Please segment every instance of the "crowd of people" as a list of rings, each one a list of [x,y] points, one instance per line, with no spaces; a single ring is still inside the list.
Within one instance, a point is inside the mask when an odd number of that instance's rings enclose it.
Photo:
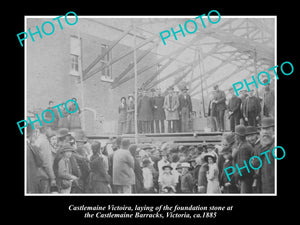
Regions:
[[[262,118],[261,127],[237,125],[234,132],[224,132],[221,145],[203,143],[198,145],[187,146],[170,143],[162,143],[158,145],[151,144],[147,145],[137,145],[119,136],[103,145],[100,141],[89,140],[81,129],[71,133],[68,128],[60,128],[56,130],[49,126],[43,126],[33,130],[31,126],[27,126],[27,193],[60,193],[64,194],[75,193],[166,193],[203,193],[215,194],[220,193],[274,193],[274,162],[269,163],[267,157],[259,154],[274,147],[274,119],[270,117]],[[241,177],[238,172],[232,176],[229,181],[223,168],[238,164],[240,168],[254,155],[259,156],[262,161],[262,167],[258,170],[249,172],[245,171]]]

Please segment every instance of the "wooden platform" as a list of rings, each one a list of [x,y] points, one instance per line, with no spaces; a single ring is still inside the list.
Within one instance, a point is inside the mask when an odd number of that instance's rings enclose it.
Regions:
[[[222,139],[222,132],[190,132],[186,133],[167,133],[159,134],[155,133],[143,134],[139,134],[138,137],[138,143],[148,144],[151,143],[155,143],[170,142],[177,143],[181,145],[196,145],[203,142],[215,144],[220,144]],[[110,138],[114,138],[118,136],[116,135],[96,135],[92,136],[92,135],[87,137],[90,139],[95,140],[104,140],[102,141],[109,140]],[[122,138],[127,138],[131,140],[133,143],[135,140],[135,135],[133,134],[125,134],[120,136],[124,137]]]

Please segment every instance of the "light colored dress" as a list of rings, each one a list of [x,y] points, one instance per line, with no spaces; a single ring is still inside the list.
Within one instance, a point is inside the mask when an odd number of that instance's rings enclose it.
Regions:
[[[219,171],[216,163],[212,163],[214,164],[209,164],[209,169],[207,173],[207,182],[208,180],[207,187],[207,193],[221,193],[219,185],[218,174],[219,176]]]

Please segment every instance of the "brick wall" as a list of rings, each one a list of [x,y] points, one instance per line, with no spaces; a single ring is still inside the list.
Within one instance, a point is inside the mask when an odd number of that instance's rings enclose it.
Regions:
[[[78,30],[74,29],[76,27],[67,27],[65,25],[63,30],[57,29],[52,35],[44,36],[42,40],[37,34],[35,43],[27,40],[27,110],[46,109],[49,100],[53,100],[55,105],[74,97],[78,99],[79,106],[82,107],[82,102],[78,78],[70,75],[70,35],[78,35]],[[111,83],[102,81],[100,71],[98,73],[83,82],[84,92],[84,105],[92,110],[85,111],[86,131],[89,134],[114,133],[116,127],[118,116],[118,107],[121,97],[133,92],[134,88],[134,78],[114,89],[111,89]],[[91,35],[86,32],[81,32],[80,34],[82,41],[82,64],[84,69],[92,62],[101,51],[101,44],[112,44],[111,40],[104,39]],[[128,65],[134,59],[132,54],[112,65],[112,74],[113,78],[119,75]],[[51,20],[50,18],[38,19],[27,18],[27,28],[31,28],[32,32],[36,31],[36,24],[40,27],[43,22],[47,20]],[[132,48],[118,43],[112,50],[112,59]],[[155,54],[150,53],[138,63],[138,68],[143,67],[156,58]],[[142,73],[137,82],[140,84],[152,73],[157,69],[154,67]],[[141,51],[137,51],[137,55],[141,55]],[[96,112],[95,118],[92,111]],[[133,70],[128,73],[129,76]]]

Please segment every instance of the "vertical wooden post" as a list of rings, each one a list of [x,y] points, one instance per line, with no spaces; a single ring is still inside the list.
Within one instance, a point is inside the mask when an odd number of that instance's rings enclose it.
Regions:
[[[136,28],[135,23],[133,20],[133,24],[134,40],[133,46],[134,52],[133,50],[134,62],[134,81],[135,103],[135,112],[134,116],[135,124],[135,144],[139,143],[138,142],[138,135],[137,112],[137,88],[138,84],[137,79],[137,65],[136,48]]]
[[[79,63],[79,70],[78,68],[80,75],[80,89],[82,109],[81,116],[81,124],[82,130],[86,131],[85,130],[85,119],[84,112],[85,108],[84,99],[84,91],[83,78],[82,61],[82,42],[79,30],[78,32],[78,36],[80,44],[80,48]]]

